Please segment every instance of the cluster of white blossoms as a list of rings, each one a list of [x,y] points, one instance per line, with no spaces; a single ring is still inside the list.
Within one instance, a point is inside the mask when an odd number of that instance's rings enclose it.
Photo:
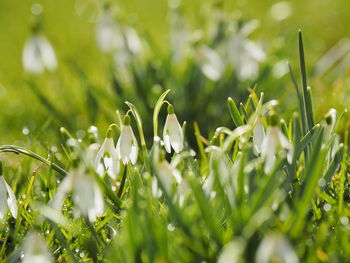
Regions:
[[[131,82],[131,77],[129,67],[132,62],[134,58],[141,58],[145,50],[145,44],[139,36],[136,30],[131,26],[123,25],[115,22],[112,12],[110,7],[106,6],[103,12],[99,18],[96,25],[96,38],[97,44],[100,50],[104,53],[111,54],[113,57],[117,71],[121,79],[125,82]]]
[[[103,142],[96,155],[94,162],[94,166],[97,172],[101,175],[101,161],[103,162],[105,170],[112,179],[116,179],[116,177],[119,172],[121,164],[125,165],[129,163],[135,165],[137,161],[139,148],[138,143],[130,123],[130,118],[128,114],[124,118],[123,124],[121,128],[121,132],[118,140],[116,146],[112,137],[112,132],[111,128],[108,129],[106,137]],[[163,142],[165,149],[168,153],[171,153],[171,148],[177,153],[181,152],[184,147],[184,137],[182,129],[174,112],[173,105],[168,105],[168,114],[165,123],[163,133]]]
[[[137,140],[131,126],[130,116],[126,113],[123,123],[119,123],[121,127],[113,123],[107,131],[106,137],[101,145],[95,143],[91,144],[87,151],[86,156],[89,163],[91,163],[99,176],[108,175],[112,180],[116,180],[122,166],[129,164],[136,165],[138,158],[138,153],[139,149]],[[68,193],[72,192],[72,200],[76,207],[75,216],[86,216],[91,223],[104,214],[104,199],[103,194],[97,182],[89,173],[87,168],[81,167],[76,167],[63,179],[51,203],[52,207],[57,210],[61,210]],[[170,153],[172,148],[177,153],[181,152],[184,147],[184,135],[181,127],[174,112],[173,106],[169,103],[168,110],[168,115],[165,122],[163,136],[163,144],[166,151]],[[159,171],[160,177],[166,188],[169,188],[167,183],[165,174],[175,178],[179,184],[181,181],[181,177],[178,172],[169,165],[165,159],[157,165]],[[121,131],[116,146],[112,135],[112,125],[119,127]],[[71,144],[75,146],[78,145],[75,139]],[[97,137],[95,128],[93,132],[94,137]]]

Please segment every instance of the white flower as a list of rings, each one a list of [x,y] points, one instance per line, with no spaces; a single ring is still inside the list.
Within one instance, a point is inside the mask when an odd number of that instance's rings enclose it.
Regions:
[[[242,254],[244,250],[244,246],[241,240],[234,240],[225,245],[222,249],[219,255],[217,263],[234,263],[243,262],[242,259]]]
[[[289,163],[291,163],[293,154],[293,148],[291,144],[284,134],[283,134],[278,126],[274,125],[273,126],[269,126],[267,129],[266,135],[262,143],[261,150],[261,154],[264,159],[265,157],[265,173],[268,173],[272,171],[275,159],[275,155],[281,148],[287,150],[287,159]]]
[[[134,28],[132,27],[125,27],[123,31],[124,33],[125,38],[127,47],[130,52],[134,55],[139,54],[144,50],[143,44],[138,34]]]
[[[29,38],[26,42],[24,46],[22,59],[22,63],[24,68],[27,72],[35,74],[39,74],[43,73],[45,69],[52,71],[56,70],[57,66],[57,62],[55,53],[51,45],[45,37],[41,35],[35,34]]]
[[[17,218],[18,209],[14,192],[12,190],[5,180],[3,176],[0,175],[0,221],[1,221],[6,218],[7,210],[9,208],[11,213],[14,218]]]
[[[173,167],[165,160],[163,160],[157,164],[158,178],[162,184],[166,192],[169,194],[172,192],[172,188],[175,183],[179,184],[180,186],[182,179],[180,173],[177,169]]]
[[[265,137],[265,132],[261,117],[259,117],[254,127],[253,132],[253,148],[254,154],[258,156],[261,152],[261,149],[263,141]]]
[[[122,128],[121,134],[118,140],[116,148],[118,158],[120,158],[124,164],[127,164],[130,160],[133,165],[136,163],[138,154],[138,146],[136,138],[130,125],[130,117],[125,115],[124,124]]]
[[[22,262],[25,263],[48,263],[53,262],[51,255],[48,249],[45,240],[38,234],[39,233],[33,232],[29,234],[28,234],[25,240],[24,249],[24,256]]]
[[[119,159],[117,155],[117,152],[115,148],[114,142],[112,137],[107,137],[111,135],[107,135],[105,139],[96,156],[94,164],[96,170],[99,171],[100,163],[100,162],[102,158],[104,163],[106,170],[107,168],[107,173],[112,179],[116,179],[116,177],[119,171],[120,166],[119,163]]]
[[[212,49],[206,46],[203,45],[197,48],[198,57],[197,57],[201,67],[201,69],[204,75],[208,78],[214,81],[216,81],[220,79],[223,73],[224,69],[224,64],[222,60],[215,50]]]
[[[73,202],[78,208],[77,215],[81,214],[88,217],[89,221],[92,222],[96,220],[97,216],[102,216],[104,212],[104,201],[103,196],[98,185],[93,178],[79,170],[73,170],[71,174],[65,177],[60,186],[53,200],[53,208],[59,209],[62,207],[64,200],[68,192],[73,191]]]
[[[335,126],[336,120],[337,111],[335,109],[331,108],[327,113],[325,116],[326,123],[325,130],[325,138],[328,139],[333,131]]]
[[[88,217],[89,221],[91,222],[95,221],[97,216],[103,215],[104,211],[104,200],[101,192],[96,182],[90,176],[79,173],[75,178],[74,187],[74,192],[73,199],[74,203],[78,205],[80,213]]]
[[[182,129],[180,125],[174,112],[173,106],[169,104],[168,109],[168,113],[164,127],[163,134],[163,139],[165,148],[168,153],[172,152],[171,151],[171,147],[173,148],[176,153],[178,153],[183,150],[184,144],[184,137]]]
[[[259,63],[265,60],[266,56],[264,52],[259,45],[247,39],[246,34],[241,30],[234,35],[229,41],[229,53],[228,55],[232,62],[236,70],[236,73],[239,80],[245,80],[254,78],[257,76],[259,68]]]
[[[278,234],[272,234],[265,237],[261,242],[257,250],[255,258],[255,262],[260,263],[268,263],[272,261],[288,263],[298,263],[299,261],[297,256],[289,242],[286,238]]]
[[[97,23],[96,30],[96,37],[97,43],[102,52],[106,52],[106,53],[120,49],[125,45],[125,41],[121,27],[115,23],[110,10],[106,9],[102,14],[100,18]]]

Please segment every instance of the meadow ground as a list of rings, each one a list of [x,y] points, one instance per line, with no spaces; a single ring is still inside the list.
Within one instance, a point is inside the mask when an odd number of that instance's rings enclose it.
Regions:
[[[4,262],[290,262],[350,262],[350,209],[348,132],[349,128],[349,83],[350,45],[348,24],[350,8],[348,1],[228,1],[212,0],[198,1],[162,0],[99,1],[95,0],[19,1],[2,0],[0,5],[0,259]]]

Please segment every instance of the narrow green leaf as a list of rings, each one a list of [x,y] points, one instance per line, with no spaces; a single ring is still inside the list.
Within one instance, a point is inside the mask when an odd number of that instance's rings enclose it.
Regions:
[[[234,124],[238,127],[238,126],[242,126],[244,124],[240,114],[236,105],[231,97],[229,97],[227,101],[228,106],[231,117],[233,120]]]

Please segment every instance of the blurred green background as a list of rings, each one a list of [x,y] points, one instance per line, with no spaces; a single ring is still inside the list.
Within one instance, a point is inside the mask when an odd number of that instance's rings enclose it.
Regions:
[[[0,121],[0,144],[24,144],[33,143],[38,136],[45,139],[58,132],[58,127],[62,125],[74,130],[87,127],[93,124],[104,128],[115,118],[114,113],[118,107],[108,95],[112,94],[109,76],[105,73],[109,70],[109,58],[101,53],[96,44],[95,29],[97,24],[91,19],[102,12],[101,2],[94,0],[28,1],[0,0],[0,97],[1,108]],[[350,85],[347,73],[349,69],[345,59],[341,71],[334,72],[330,71],[320,76],[313,74],[315,66],[324,53],[337,43],[340,39],[348,37],[350,32],[350,2],[343,0],[312,0],[306,1],[296,0],[287,2],[290,7],[290,17],[277,21],[271,7],[279,1],[250,1],[246,0],[228,1],[223,0],[220,7],[239,20],[258,19],[261,25],[252,33],[252,38],[262,43],[268,58],[265,63],[271,68],[276,62],[283,60],[290,61],[299,81],[297,38],[298,28],[303,30],[306,57],[310,78],[309,82],[313,89],[316,112],[320,118],[331,106],[342,109],[350,102],[349,93]],[[118,16],[122,21],[135,27],[141,35],[152,39],[162,55],[169,51],[169,11],[168,2],[164,0],[130,0],[128,1],[109,1],[117,10]],[[33,19],[31,8],[34,3],[42,4],[43,11],[43,32],[54,48],[58,61],[58,71],[35,77],[30,76],[23,71],[21,60],[23,45],[30,36],[30,29]],[[257,91],[264,91],[268,98],[280,99],[284,102],[282,108],[291,110],[296,108],[296,99],[289,76],[285,75],[273,81],[269,78],[245,83],[242,93],[247,93],[246,88],[258,85]],[[182,6],[185,18],[192,30],[201,29],[206,24],[210,24],[206,17],[207,11],[216,5],[218,1],[198,1],[183,1]],[[95,87],[94,93],[102,94],[98,99],[99,106],[94,121],[88,118],[83,98],[85,90],[81,80],[71,65],[72,60],[89,80],[88,88]],[[41,93],[65,116],[66,122],[59,122],[27,82],[34,81]],[[200,126],[215,126],[210,123],[205,123],[199,118]],[[181,122],[188,117],[179,115]],[[134,98],[129,96],[128,101],[134,102]],[[235,96],[235,91],[226,96]],[[217,101],[219,105],[226,101]]]

